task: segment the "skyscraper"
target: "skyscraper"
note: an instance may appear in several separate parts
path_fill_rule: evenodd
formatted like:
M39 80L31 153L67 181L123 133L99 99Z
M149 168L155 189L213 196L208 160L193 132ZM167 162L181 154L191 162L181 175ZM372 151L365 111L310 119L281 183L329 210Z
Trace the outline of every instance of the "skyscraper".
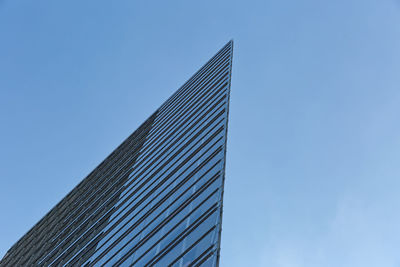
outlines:
M180 88L136 130L11 248L0 262L0 266L57 266L61 265L110 266L218 266L221 234L223 188L224 184L226 144L233 42L231 40Z

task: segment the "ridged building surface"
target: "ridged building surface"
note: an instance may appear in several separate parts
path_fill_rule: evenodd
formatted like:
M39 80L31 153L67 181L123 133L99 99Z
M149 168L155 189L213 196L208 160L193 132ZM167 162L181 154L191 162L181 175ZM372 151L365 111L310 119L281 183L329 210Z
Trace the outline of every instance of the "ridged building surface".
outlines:
M230 41L196 73L98 166L13 246L9 250L1 261L0 266L137 266L217 266L219 261L222 215L222 204L224 180L227 129L233 42Z

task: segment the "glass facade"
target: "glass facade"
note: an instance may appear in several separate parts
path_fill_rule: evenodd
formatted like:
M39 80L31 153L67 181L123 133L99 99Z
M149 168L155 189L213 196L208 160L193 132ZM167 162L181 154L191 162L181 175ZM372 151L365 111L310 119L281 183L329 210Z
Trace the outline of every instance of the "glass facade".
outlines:
M0 262L0 266L58 266L62 265L107 266L218 266L221 233L222 205L225 165L226 143L233 42L230 41L196 73L132 134L11 248Z

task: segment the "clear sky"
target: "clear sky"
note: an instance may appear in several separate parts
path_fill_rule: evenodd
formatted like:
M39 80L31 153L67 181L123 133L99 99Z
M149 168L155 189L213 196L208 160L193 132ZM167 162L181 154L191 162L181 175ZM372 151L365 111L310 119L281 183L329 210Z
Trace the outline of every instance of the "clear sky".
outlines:
M0 256L98 164L182 84L230 39L235 40L229 129L221 259L221 266L334 267L400 267L400 0L335 0L191 1L73 0L63 1L41 0L0 0Z

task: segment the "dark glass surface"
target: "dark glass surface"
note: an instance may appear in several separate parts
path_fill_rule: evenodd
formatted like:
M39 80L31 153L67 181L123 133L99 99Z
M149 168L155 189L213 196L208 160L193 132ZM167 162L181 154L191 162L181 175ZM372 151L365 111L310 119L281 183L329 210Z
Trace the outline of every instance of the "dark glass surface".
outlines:
M228 111L233 42L229 42L193 76L91 173L26 234L11 248L0 262L0 266L39 265L48 266L71 265L101 266L218 266L221 224Z

